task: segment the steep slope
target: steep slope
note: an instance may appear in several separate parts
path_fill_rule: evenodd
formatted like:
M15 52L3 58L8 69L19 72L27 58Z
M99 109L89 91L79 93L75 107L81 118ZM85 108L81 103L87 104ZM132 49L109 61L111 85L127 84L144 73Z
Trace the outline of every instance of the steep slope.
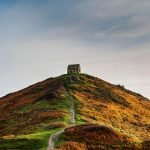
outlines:
M122 132L130 134L145 140L150 138L150 101L142 96L136 93L130 91L119 85L113 85L104 81L91 76L85 75L86 76L81 76L81 84L74 85L76 84L70 85L73 90L73 94L75 97L79 102L79 113L82 119L83 119L89 122L93 122L94 123L107 125L118 129Z
M51 78L44 81L38 83L20 91L10 94L0 99L0 136L4 138L0 142L0 149L9 148L20 148L22 147L26 149L30 148L36 149L47 146L48 141L50 134L55 132L68 125L69 116L69 112L70 102L67 98L66 90L64 86L64 81L59 77L57 78Z
M0 117L2 122L3 122L0 126L0 135L4 135L8 133L10 134L14 134L27 133L35 130L40 126L41 122L42 124L50 121L54 119L60 120L65 118L66 116L66 112L67 110L65 109L67 101L65 101L65 95L66 91L62 84L59 80L51 78L45 81L36 84L18 92L11 94L8 95L0 99Z
M76 147L84 147L84 149L89 149L89 146L97 148L101 144L106 148L108 144L113 145L122 144L121 140L126 144L131 144L133 148L133 143L140 143L144 142L146 148L150 140L150 101L144 97L136 93L130 91L119 85L114 85L92 76L82 74L70 75L63 75L55 78L51 78L38 83L20 91L10 94L0 99L0 148L17 148L23 147L26 149L30 148L35 149L46 147L50 135L69 126L70 112L71 101L70 100L70 95L75 100L76 120L76 124L79 125L71 129L67 128L59 140L57 147L63 142L71 143L75 143ZM91 131L99 135L99 130L101 134L104 130L104 135L106 138L109 134L116 138L120 142L110 143L104 138L101 138L103 143L91 142L94 145L89 144L89 140L93 137ZM83 132L86 128L85 135L87 130L91 130L87 134L86 138L83 137L81 142L79 142L80 136L80 129L81 127ZM72 131L76 130L77 132L76 136L72 138ZM65 149L65 144L63 144L61 149ZM86 124L85 126L81 126L78 124Z

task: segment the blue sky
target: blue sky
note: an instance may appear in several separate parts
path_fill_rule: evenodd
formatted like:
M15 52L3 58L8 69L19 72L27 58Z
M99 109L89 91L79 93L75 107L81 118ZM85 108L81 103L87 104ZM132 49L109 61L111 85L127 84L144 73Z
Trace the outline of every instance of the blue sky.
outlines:
M0 96L26 87L32 84L50 77L66 73L67 64L80 63L82 68L82 72L84 72L98 77L115 84L123 84L127 88L140 93L150 98L150 77L149 79L150 70L150 1L144 0L92 0L52 0L0 0L0 73Z

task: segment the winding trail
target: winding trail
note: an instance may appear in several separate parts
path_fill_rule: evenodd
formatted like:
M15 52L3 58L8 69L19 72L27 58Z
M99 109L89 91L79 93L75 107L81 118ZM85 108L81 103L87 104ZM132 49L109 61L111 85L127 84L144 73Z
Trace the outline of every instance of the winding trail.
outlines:
M58 138L64 131L64 129L62 130L57 132L51 135L48 143L48 150L54 150L54 146L55 142Z
M74 126L75 126L75 121L76 123L75 118L75 101L73 97L72 97L70 93L69 96L71 102L70 113L69 126L68 127L63 129L51 135L49 139L48 145L48 149L46 150L55 150L54 146L56 141L57 141L58 138L64 131L66 129L69 127Z

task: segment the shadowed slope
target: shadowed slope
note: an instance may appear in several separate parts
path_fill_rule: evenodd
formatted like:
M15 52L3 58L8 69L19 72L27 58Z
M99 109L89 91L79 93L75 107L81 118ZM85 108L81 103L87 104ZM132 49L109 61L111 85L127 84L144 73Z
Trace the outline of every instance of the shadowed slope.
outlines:
M48 123L50 124L50 120L57 119L61 121L61 117L62 119L66 116L66 111L63 107L63 104L65 108L65 104L64 102L65 98L65 95L66 91L62 83L58 79L54 79L52 78L36 84L25 89L8 95L0 99L0 121L3 122L0 126L0 133L1 135L10 134L31 133L33 132L45 123L45 127L47 122ZM60 121L60 126L64 126L63 125Z

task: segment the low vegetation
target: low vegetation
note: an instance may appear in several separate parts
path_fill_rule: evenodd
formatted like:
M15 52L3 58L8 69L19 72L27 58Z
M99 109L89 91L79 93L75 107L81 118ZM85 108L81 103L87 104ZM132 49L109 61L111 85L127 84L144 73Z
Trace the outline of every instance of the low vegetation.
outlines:
M69 81L72 75L63 75L55 78L51 78L33 85L20 91L7 95L0 99L0 122L2 122L0 125L0 149L14 149L12 148L37 149L46 148L48 143L48 139L51 134L68 126L70 113L70 101L68 96L71 94L75 100L76 122L77 126L66 129L64 135L60 136L58 141L55 143L56 147L60 147L64 150L67 146L71 149L83 150L89 149L91 150L108 148L113 149L135 149L133 148L140 149L149 147L150 135L150 101L141 95L126 89L124 86L118 85L114 85L92 76L84 74L76 74L75 76L76 83L70 84Z
M37 132L33 134L24 135L20 135L13 137L9 136L1 138L0 141L0 149L25 149L23 150L30 149L35 150L43 148L47 148L48 140L49 140L49 136L53 133L59 131L57 130L61 130L58 128L54 130L45 130Z
M130 139L116 131L109 127L100 125L92 124L83 124L85 125L74 126L76 127L71 127L65 130L63 137L66 141L70 142L73 141L81 144L86 145L86 148L91 150L100 149L127 149L131 148L134 149L139 148L136 144L132 143ZM67 145L66 143L65 145ZM63 146L64 148L64 145Z

